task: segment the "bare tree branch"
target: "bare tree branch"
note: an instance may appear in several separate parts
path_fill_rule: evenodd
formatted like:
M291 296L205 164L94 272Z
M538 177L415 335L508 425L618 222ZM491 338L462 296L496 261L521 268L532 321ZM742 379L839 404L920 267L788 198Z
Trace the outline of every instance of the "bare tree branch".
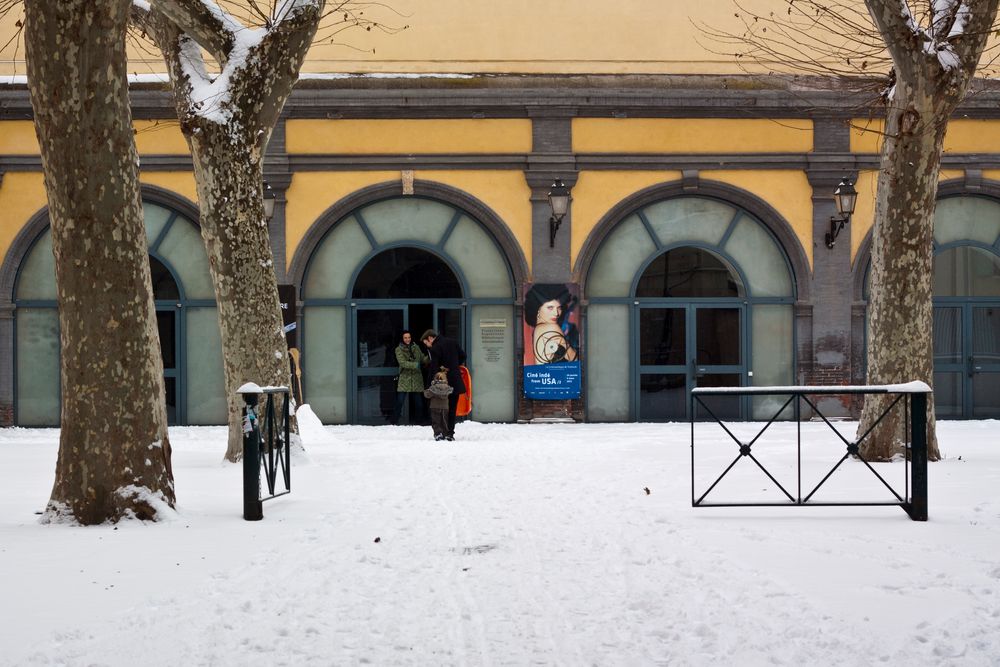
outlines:
M151 0L150 5L153 11L160 11L167 18L179 26L183 26L184 32L209 53L223 68L228 61L236 41L236 34L246 28L229 14L225 12L211 0Z

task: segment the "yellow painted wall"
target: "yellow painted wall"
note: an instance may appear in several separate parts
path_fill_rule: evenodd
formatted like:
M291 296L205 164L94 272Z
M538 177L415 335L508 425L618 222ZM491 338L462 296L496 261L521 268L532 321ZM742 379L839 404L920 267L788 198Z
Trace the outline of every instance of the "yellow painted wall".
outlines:
M966 152L971 153L1000 152L1000 120L985 120L959 119L950 121L945 138L944 151L949 152Z
M880 153L882 133L884 124L882 120L876 119L852 119L850 130L850 151L857 153Z
M944 151L958 153L1000 153L1000 120L957 119L949 122L944 144ZM853 119L851 131L851 151L862 153L879 153L881 149L881 138L884 125L882 120Z
M851 261L855 260L859 248L865 237L871 229L874 223L874 211L876 199L878 172L873 170L859 172L855 187L858 193L858 197L854 214L852 215L850 224L842 231L841 235L850 233Z
M393 171L365 171L363 172L299 172L294 175L286 194L287 205L285 210L286 228L286 255L285 259L287 267L302 239L321 214L337 202L358 190L368 186L389 181L400 181L400 173Z
M850 233L852 263L856 259L859 248L874 224L874 211L876 203L878 172L874 170L860 171L855 187L858 192L858 197L855 212L852 216L850 223L841 234ZM941 170L939 177L939 183L949 180L963 178L964 170ZM1000 178L1000 170L994 172L984 171L983 176L988 179L995 179Z
M584 243L601 220L615 205L637 192L654 185L676 181L681 178L681 171L581 171L572 192L571 265L576 270L576 263Z
M195 180L192 172L166 172L151 171L140 173L140 183L154 185L183 196L196 205L198 200Z
M573 122L573 149L577 152L680 153L775 152L811 152L813 147L812 120L727 119L641 119L575 118Z
M300 172L295 175L286 195L288 202L286 209L286 265L290 262L303 238L322 213L345 197L364 187L389 181L400 182L400 173L395 171L369 171L363 172ZM531 249L531 216L530 191L521 171L471 171L415 171L414 179L433 181L452 186L480 200L504 221L523 250L526 260L530 265Z
M0 121L0 154L15 155L39 155L39 149L33 123L32 121Z
M7 172L3 177L0 189L0 260L2 261L16 236L32 217L47 206L47 200L42 172L33 173L25 172ZM197 201L193 175L189 172L147 172L140 175L140 182L157 186L178 193L193 202Z
M804 172L793 170L729 170L709 171L705 170L699 173L699 179L719 181L746 190L766 202L778 212L792 228L802 246L811 267L813 259L812 224L812 189Z
M507 153L526 153L532 150L532 125L529 119L512 119L506 120L478 119L362 120L292 120L286 122L286 150L290 153L376 154Z
M188 148L176 121L145 121L141 120L134 123L137 149L140 154L188 154ZM1 121L0 126L0 154L13 155L39 155L39 149L33 123L29 121Z
M3 261L14 239L31 217L47 206L47 201L42 173L9 172L4 174L0 188L0 262Z
M698 3L621 0L613 5L595 0L505 0L498 2L469 2L465 0L393 0L385 3L363 3L366 17L388 25L390 30L354 28L334 35L330 27L321 28L304 68L308 72L500 72L629 73L740 73L752 63L738 63L730 54L736 47L709 39L700 28L706 26L737 35L744 32L730 0ZM166 71L154 48L131 46L129 71L141 74ZM23 42L17 41L0 50L0 74L25 74ZM785 12L784 0L743 0L742 4L758 12ZM0 18L0 33L14 35L13 22L22 16L19 2ZM222 6L247 5L247 0L218 0ZM780 69L780 63L769 63L761 71ZM407 29L391 34L396 27Z
M439 182L463 191L474 197L490 208L507 226L521 248L530 273L532 248L530 191L522 171L460 171L415 171L415 178Z
M178 124L176 120L162 120L156 121L140 120L133 123L136 130L135 138L137 149L140 154L178 154L185 155L189 154L189 149Z

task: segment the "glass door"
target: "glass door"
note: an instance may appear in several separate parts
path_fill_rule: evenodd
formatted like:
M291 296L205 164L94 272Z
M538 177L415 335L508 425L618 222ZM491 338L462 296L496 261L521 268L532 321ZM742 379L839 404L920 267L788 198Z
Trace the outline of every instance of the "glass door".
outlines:
M391 423L395 407L396 389L396 377L398 373L398 363L395 356L395 349L408 322L406 305L382 306L369 306L359 305L353 311L353 374L354 382L352 423L371 424Z
M695 347L692 368L694 376L691 387L723 387L742 386L747 373L744 359L743 306L693 306L695 329L694 333ZM741 397L707 396L705 402L718 418L739 419L741 415ZM708 418L708 413L699 407L698 418Z
M163 365L166 402L168 425L176 425L181 417L178 413L179 399L179 357L178 352L180 339L179 316L179 311L176 304L172 303L168 305L156 305L156 317L160 343L160 348Z
M963 349L964 344L965 316L963 305L935 306L933 317L934 395L936 416L940 418L960 418L964 416L964 407L966 390L964 354Z
M1000 303L989 305L970 305L971 335L970 354L967 359L970 384L970 395L969 416L974 419L1000 418Z
M457 341L462 349L467 351L465 338L464 334L465 330L464 323L464 308L460 305L435 305L434 310L434 314L435 328L439 334Z
M976 419L1000 417L1000 303L968 303L935 305L933 329L934 357L934 386L936 415L940 418Z
M687 403L686 399L690 378L688 334L688 307L639 307L638 312L638 421L679 421L687 418Z
M693 387L741 386L746 375L744 310L742 305L683 304L666 306L642 305L637 309L638 353L637 417L639 421L676 421L688 419L688 393ZM709 405L719 418L739 418L742 414L740 397L714 397Z

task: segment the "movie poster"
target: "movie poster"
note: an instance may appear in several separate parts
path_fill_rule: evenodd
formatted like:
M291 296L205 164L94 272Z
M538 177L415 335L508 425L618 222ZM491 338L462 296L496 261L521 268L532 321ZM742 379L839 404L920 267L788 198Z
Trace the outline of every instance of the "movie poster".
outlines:
M581 391L581 341L579 324L580 316L578 307L577 286L572 284L535 284L525 286L524 311L524 336L523 381L525 397L538 400L561 400L579 398Z

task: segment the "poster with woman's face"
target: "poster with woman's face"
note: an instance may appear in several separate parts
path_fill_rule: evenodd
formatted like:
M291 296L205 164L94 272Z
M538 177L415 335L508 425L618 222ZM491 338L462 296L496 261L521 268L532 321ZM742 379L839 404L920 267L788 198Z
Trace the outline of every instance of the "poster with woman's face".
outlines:
M525 286L524 311L524 355L523 360L525 393L528 397L541 399L574 398L579 397L579 383L581 351L578 302L576 284L534 284Z

